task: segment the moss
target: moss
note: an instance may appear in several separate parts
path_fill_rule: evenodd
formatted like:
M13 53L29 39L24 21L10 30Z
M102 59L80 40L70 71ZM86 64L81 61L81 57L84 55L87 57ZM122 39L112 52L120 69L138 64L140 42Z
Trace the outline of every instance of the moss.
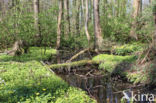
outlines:
M91 60L82 60L78 61L69 63L57 64L53 64L48 67L54 69L64 67L68 67L71 66L69 67L74 66L82 66L88 64L99 64L99 61Z
M111 55L105 54L101 54L99 55L94 57L93 60L102 61L104 62L101 62L101 64L99 66L100 69L103 69L111 73L114 71L114 70L120 63L125 62L132 62L136 60L135 56L123 56Z

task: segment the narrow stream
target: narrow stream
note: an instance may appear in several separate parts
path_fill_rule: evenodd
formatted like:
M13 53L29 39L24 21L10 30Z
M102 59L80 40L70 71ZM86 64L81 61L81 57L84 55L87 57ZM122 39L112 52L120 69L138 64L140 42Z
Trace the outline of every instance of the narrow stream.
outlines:
M124 96L123 91L125 90L129 90L129 89L135 93L143 93L144 89L141 88L143 87L134 87L132 84L128 83L123 83L122 81L116 80L111 80L110 77L106 76L100 72L100 71L96 69L92 69L86 68L84 69L82 68L77 71L74 69L70 70L70 72L64 70L60 72L56 71L56 74L59 76L72 86L80 88L83 90L87 91L88 95L93 98L97 100L98 103L121 103L121 98ZM138 103L155 103L153 102L148 102L144 100L145 101L135 102ZM146 90L146 93L150 93L151 92ZM154 91L153 89L152 93ZM127 103L129 103L128 101Z

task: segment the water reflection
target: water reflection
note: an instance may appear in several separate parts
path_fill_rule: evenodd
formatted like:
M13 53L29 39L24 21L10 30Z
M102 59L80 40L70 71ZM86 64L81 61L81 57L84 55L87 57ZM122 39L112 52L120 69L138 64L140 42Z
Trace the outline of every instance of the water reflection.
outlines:
M62 73L57 73L58 75L72 86L80 88L83 90L87 91L88 95L93 98L97 100L98 103L121 103L121 99L122 97L127 98L129 98L125 96L129 96L128 91L130 94L131 90L136 91L140 89L141 88L133 88L131 84L127 83L124 83L120 81L112 81L109 76L109 78L106 76L102 75L99 71L95 70L90 71L86 70L85 72L85 69L82 73L82 71L76 72L78 71L70 71L70 73L68 72L63 71L63 75ZM148 103L147 101L145 102L137 102L140 103ZM130 103L128 100L127 103ZM132 89L129 89L130 88ZM127 91L124 91L125 90Z

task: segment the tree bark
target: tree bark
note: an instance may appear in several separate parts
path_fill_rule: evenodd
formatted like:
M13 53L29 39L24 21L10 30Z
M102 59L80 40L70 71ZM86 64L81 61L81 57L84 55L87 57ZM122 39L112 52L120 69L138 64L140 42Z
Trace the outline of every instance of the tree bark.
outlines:
M138 37L136 33L135 32L136 27L137 23L136 20L139 15L140 9L141 4L140 6L141 0L134 0L133 3L133 9L134 9L133 13L133 17L134 21L132 23L132 27L130 33L130 37L134 38L134 39L138 40Z
M155 26L155 30L153 38L154 43L153 41L154 44L153 47L156 48L156 13L154 13L154 18Z
M57 39L56 48L59 49L60 48L61 34L61 26L62 22L61 24L62 20L62 17L63 13L62 8L63 10L63 0L59 0L59 12L58 19L57 32Z
M39 0L34 0L33 4L34 8L34 25L36 32L37 32L36 37L39 37L37 39L37 43L35 44L40 45L42 41L41 32L40 24L39 19Z
M84 26L85 19L84 14L85 10L84 12L84 0L81 0L81 26Z
M70 22L69 9L69 0L64 0L64 13L65 25L65 29L64 27L65 32L65 36L67 39L70 32Z
M93 5L94 11L94 28L95 42L94 48L98 50L102 49L103 39L101 29L99 15L99 1L101 0L94 0L93 3L94 1Z
M86 0L86 13L85 26L85 30L88 41L88 46L90 43L90 35L88 31L88 27L89 15L89 11L88 4L88 0Z
M150 5L152 2L152 0L149 0Z
M80 17L79 13L80 15L80 1L75 1L76 3L76 8L77 6L76 10L77 8L76 13L76 19L75 17L76 21L76 34L80 35L80 25L79 24L80 20L79 15Z

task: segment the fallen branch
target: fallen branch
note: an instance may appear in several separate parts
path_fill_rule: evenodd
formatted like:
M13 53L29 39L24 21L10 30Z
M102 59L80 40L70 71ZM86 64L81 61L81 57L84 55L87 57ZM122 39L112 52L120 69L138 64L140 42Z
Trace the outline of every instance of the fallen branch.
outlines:
M47 70L48 70L52 73L54 74L54 71L47 66L43 61L40 61L41 64L47 68Z
M49 65L48 67L52 69L63 68L68 67L81 66L88 64L99 64L100 62L101 61L89 60L82 60L80 61L79 61L68 63L57 64Z
M85 49L81 51L73 56L68 60L65 62L70 62L75 59L80 55L84 53L90 49L88 48L86 49Z

